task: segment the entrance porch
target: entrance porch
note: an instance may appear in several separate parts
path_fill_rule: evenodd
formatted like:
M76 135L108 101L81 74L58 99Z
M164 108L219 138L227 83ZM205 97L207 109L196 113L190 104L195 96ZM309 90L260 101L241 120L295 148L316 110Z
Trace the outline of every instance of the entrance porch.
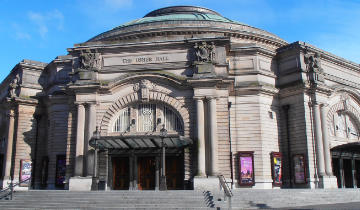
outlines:
M185 156L190 156L186 153L190 153L185 148L192 144L192 140L183 137L176 134L170 134L165 137L157 136L138 135L116 136L102 136L97 139L92 139L90 145L96 148L99 153L97 160L94 164L98 167L98 172L97 177L101 186L106 184L107 189L116 190L160 190L162 162L162 154L163 156L162 146L165 145L165 159L164 170L166 178L167 189L172 190L182 190L187 188L186 185L187 181L185 177L185 173L190 171L190 165L185 163Z
M332 149L332 166L334 175L337 177L338 187L341 188L360 188L360 143L357 142L347 144L338 146Z

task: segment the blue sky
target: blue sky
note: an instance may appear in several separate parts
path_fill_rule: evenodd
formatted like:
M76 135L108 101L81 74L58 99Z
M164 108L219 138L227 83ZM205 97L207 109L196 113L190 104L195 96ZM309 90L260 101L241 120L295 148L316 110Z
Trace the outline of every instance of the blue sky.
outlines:
M2 48L0 54L0 82L4 79L13 67L23 59L30 59L45 62L49 62L59 55L67 54L66 49L71 47L75 44L84 42L96 35L128 21L142 17L150 11L163 7L177 5L190 5L206 7L214 10L226 17L259 28L266 30L279 36L289 42L304 41L351 61L360 63L360 0L221 0L93 0L64 0L58 1L46 0L0 0L0 40Z

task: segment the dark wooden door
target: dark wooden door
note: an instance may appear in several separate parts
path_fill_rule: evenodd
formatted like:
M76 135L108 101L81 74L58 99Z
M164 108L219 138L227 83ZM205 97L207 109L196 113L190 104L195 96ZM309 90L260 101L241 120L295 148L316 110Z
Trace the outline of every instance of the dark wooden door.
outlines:
M184 164L183 157L179 156L167 156L166 159L166 175L167 179L166 180L167 184L167 188L170 190L179 190L183 189L184 171Z
M129 158L127 157L114 157L113 159L112 157L113 171L113 189L116 190L129 190Z
M155 171L156 166L155 157L138 157L138 162L137 160L138 168L138 189L141 190L154 190L155 188Z
M352 160L350 159L343 159L343 167L345 187L348 188L353 188L353 184L352 169Z

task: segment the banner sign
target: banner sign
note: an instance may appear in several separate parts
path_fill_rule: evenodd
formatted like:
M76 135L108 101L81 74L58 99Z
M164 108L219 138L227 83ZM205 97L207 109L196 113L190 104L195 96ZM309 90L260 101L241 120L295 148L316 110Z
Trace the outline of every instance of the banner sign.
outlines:
M253 152L239 152L238 156L239 166L239 185L251 186L255 184L254 175L254 163Z
M272 172L273 184L275 186L281 186L282 182L282 158L281 153L277 152L272 152L271 155Z
M28 187L30 183L32 168L32 164L31 160L20 160L20 174L19 181L21 182L25 180L28 180L20 184L20 186L24 187Z
M305 159L304 155L300 154L293 156L294 168L295 183L297 184L301 184L306 183L305 166Z

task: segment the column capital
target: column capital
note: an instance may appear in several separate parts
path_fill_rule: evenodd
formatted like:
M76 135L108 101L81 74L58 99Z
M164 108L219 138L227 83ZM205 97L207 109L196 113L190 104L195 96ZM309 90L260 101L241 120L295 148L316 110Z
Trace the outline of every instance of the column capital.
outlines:
M321 104L317 101L309 101L308 103L310 107L313 107L318 106Z
M327 103L321 103L320 106L322 108L328 107L330 105Z
M88 101L90 102L86 102L85 104L90 107L97 105L97 102L95 101Z
M75 102L73 103L77 106L84 106L85 104L85 102Z
M193 96L193 99L196 100L204 100L205 97L203 96Z
M215 96L206 96L205 99L209 101L214 100L215 100L219 97Z
M11 109L10 109L7 114L7 117L12 118L14 118L16 115L15 110Z

